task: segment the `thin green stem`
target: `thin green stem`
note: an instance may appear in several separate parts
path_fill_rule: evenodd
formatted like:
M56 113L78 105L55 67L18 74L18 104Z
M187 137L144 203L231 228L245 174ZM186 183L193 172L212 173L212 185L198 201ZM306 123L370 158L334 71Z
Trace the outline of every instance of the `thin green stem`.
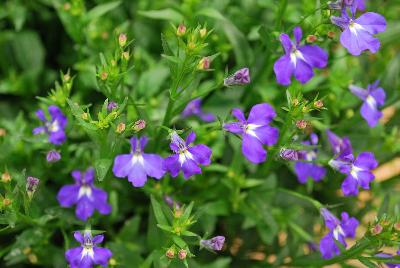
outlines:
M289 194L298 198L306 201L311 203L318 211L322 208L324 207L320 202L312 198L301 194L297 192L293 191L283 188L278 188L278 191L288 194Z

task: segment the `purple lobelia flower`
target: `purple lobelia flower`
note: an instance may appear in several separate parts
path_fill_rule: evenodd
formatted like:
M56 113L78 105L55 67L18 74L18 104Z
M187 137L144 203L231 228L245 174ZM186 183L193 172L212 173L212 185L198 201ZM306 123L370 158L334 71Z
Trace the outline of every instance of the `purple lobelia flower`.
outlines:
M285 160L290 161L298 161L299 159L299 151L292 149L282 148L280 151L280 157Z
M116 102L112 101L110 101L107 106L107 111L109 112L113 111L113 110L118 108L118 104Z
M47 162L52 163L59 161L61 158L61 157L60 153L54 150L52 150L47 153L46 158Z
M95 209L99 211L100 214L109 214L112 208L107 202L107 193L100 188L94 187L93 183L94 177L94 168L88 168L85 173L78 170L74 170L71 174L75 181L75 184L71 185L66 185L62 187L58 193L57 198L59 202L62 207L70 207L77 204L76 208L75 213L78 219L85 221L91 216L93 215Z
M332 150L335 155L335 158L346 159L346 156L351 155L352 155L352 147L350 141L347 137L342 138L338 136L334 133L328 129L326 132L328 137L329 142L331 146Z
M309 151L299 151L299 160L304 160L308 162L296 162L294 168L299 182L303 184L306 183L309 177L316 181L320 181L326 174L326 169L322 166L311 162L316 161L318 149L314 149ZM303 144L308 145L318 145L318 137L314 132L310 136L310 141L303 142Z
M206 122L212 122L216 119L214 115L210 113L204 113L202 110L201 105L202 101L200 98L196 98L189 102L183 111L181 115L183 116L181 117L186 117L193 116L191 115L197 116L201 119Z
M370 127L375 127L383 114L378 108L384 104L386 95L384 90L380 87L378 87L379 83L379 79L372 84L368 85L367 89L363 89L359 87L352 85L349 86L350 91L364 102L361 108L361 115L367 122Z
M109 260L112 256L112 253L109 249L96 246L102 242L105 236L101 235L97 235L93 237L92 236L90 231L85 231L83 237L80 231L75 231L74 236L75 240L79 242L81 246L69 249L65 253L65 257L71 268L91 268L97 265L105 267L108 265Z
M346 9L343 9L341 17L332 16L331 19L332 23L340 27L343 31L341 35L340 40L341 44L349 51L349 53L355 56L359 56L363 50L369 50L373 53L377 52L380 46L379 39L375 38L373 35L386 30L386 21L384 17L379 14L371 12L365 13L356 19L355 16L355 10L351 9L352 18L350 18L348 14Z
M267 103L261 103L263 104L258 104L252 107L247 120L246 119L243 113L240 109L236 108L232 110L232 114L240 121L238 122L224 124L224 129L233 133L242 135L242 153L248 160L256 164L266 161L267 152L264 150L263 145L271 146L277 142L279 134L278 129L268 125L276 115L275 111L272 106Z
M364 11L366 8L365 0L338 0L334 2L329 2L328 5L330 9L339 10L340 10L344 9L348 7L353 10L355 11L358 10Z
M144 149L147 143L148 139L145 135L139 138L133 137L130 139L131 147L131 154L124 154L116 156L114 160L113 172L115 176L121 178L128 177L128 181L130 181L134 187L143 187L147 180L147 175L154 178L159 179L166 173L163 169L163 158L156 154L150 154L144 153Z
M291 41L289 35L284 33L280 35L280 40L285 51L285 54L276 61L274 65L274 70L278 83L282 85L287 85L291 84L291 79L292 75L303 84L309 81L314 75L313 68L323 68L327 65L328 55L323 49L315 45L305 45L301 46L300 43L302 36L302 29L298 26L294 28L295 43Z
M247 68L242 68L234 73L234 74L224 79L224 85L227 86L242 85L249 84L250 82L250 78L249 69Z
M220 251L223 247L225 242L225 237L223 236L217 236L207 240L200 240L200 245L210 250Z
M38 127L33 130L33 134L35 135L43 133L47 133L49 142L56 145L60 145L65 142L66 138L65 129L67 123L67 119L62 112L58 107L54 105L50 105L48 108L49 113L51 117L50 121L46 119L44 111L40 109L35 112L40 121L44 122L44 126Z
M345 196L353 195L357 195L359 190L357 189L360 187L364 189L370 189L369 183L373 181L375 177L371 170L377 167L378 163L375 159L374 154L370 152L362 152L354 160L354 156L352 154L345 156L336 158L329 161L329 165L336 170L347 175L341 186L343 192Z
M341 217L342 219L340 220L333 215L330 211L325 208L321 208L321 213L324 219L325 223L329 230L329 233L322 238L320 242L320 250L323 258L328 259L340 254L340 250L335 241L339 241L345 248L347 245L344 238L354 238L356 230L359 224L358 220L353 217L350 218L346 212L342 212Z
M174 130L171 135L171 140L170 147L174 154L168 157L164 161L164 169L170 172L171 176L175 177L179 174L180 170L182 170L185 180L195 174L201 174L201 169L199 165L209 165L211 161L212 150L208 146L201 144L191 146L189 145L195 141L196 135L193 131L187 137L185 142Z

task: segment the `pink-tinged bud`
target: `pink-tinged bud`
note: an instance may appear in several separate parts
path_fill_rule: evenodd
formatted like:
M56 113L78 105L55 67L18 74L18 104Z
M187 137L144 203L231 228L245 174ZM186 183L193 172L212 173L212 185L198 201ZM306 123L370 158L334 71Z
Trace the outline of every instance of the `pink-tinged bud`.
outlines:
M323 108L324 104L322 100L318 100L314 102L314 107L318 109L319 109Z
M293 99L292 102L293 107L294 106L298 106L300 102L299 101L298 99Z
M34 193L35 193L37 188L40 181L38 178L33 177L29 176L27 179L26 184L26 191L30 199L32 198Z
M116 132L120 134L124 131L126 126L124 122L123 124L122 122L118 124L116 130Z
M5 172L1 175L1 180L3 183L7 183L11 181L11 177L10 175L7 171Z
M68 72L67 74L63 75L63 80L64 82L68 82L71 78Z
M122 55L122 59L128 61L130 59L130 55L129 52L123 52Z
M317 41L317 37L314 35L308 35L306 39L307 42L310 43L315 43L313 42Z
M137 132L145 128L146 126L146 122L147 121L140 119L138 120L134 123L133 130Z
M210 68L210 62L211 64L209 57L203 57L200 61L198 65L198 69L201 70L206 70Z
M336 33L332 31L329 31L327 34L328 38L333 39L335 37Z
M307 121L306 121L302 119L303 120L298 120L296 123L296 127L299 129L305 129L307 126Z
M180 260L182 260L186 259L187 255L187 251L183 249L181 249L180 251L179 249L178 256Z
M61 158L61 157L60 153L54 150L52 150L48 152L46 158L47 162L52 163L59 161Z
M0 137L6 136L6 130L4 128L0 128Z
M373 228L372 226L371 232L373 235L377 235L381 233L383 231L383 227L379 224L375 225Z
M396 231L400 231L400 222L398 222L393 225L393 226Z
M167 258L172 259L175 257L175 250L171 248L167 250L165 254Z
M125 46L127 41L127 37L126 34L122 33L121 33L118 38L119 45L122 47L123 47Z
M105 81L108 77L108 73L104 71L100 73L100 76L101 80Z
M186 26L183 24L179 24L178 28L177 29L176 35L178 36L182 36L185 35L186 31Z
M66 3L63 5L63 9L66 11L70 10L71 8L71 4L70 3Z

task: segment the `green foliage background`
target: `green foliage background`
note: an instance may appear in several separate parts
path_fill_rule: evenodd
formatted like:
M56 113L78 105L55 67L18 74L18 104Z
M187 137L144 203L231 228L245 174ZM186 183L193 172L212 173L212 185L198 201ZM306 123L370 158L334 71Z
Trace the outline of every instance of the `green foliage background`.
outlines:
M398 176L381 183L372 183L372 198L362 207L356 206L357 197L343 198L338 193L343 176L330 170L322 183L301 185L297 182L292 165L276 158L280 148L270 149L267 163L257 166L249 163L241 156L239 139L222 131L218 123L204 124L194 118L183 120L177 116L189 99L195 96L203 96L205 110L214 113L223 121L229 119L231 108L239 107L247 111L254 104L266 101L275 107L278 117L274 125L294 135L305 136L293 124L295 120L304 117L311 121L315 132L320 133L325 159L330 154L324 130L330 128L340 135L349 137L356 152L372 151L381 164L400 155L399 112L386 124L370 129L359 113L360 102L347 89L351 83L364 87L379 78L387 94L386 105L400 109L400 3L396 1L367 1L367 10L383 14L389 23L386 32L380 34L381 48L377 54L364 53L359 57L350 56L338 41L340 30L330 23L325 1L301 0L245 0L237 1L187 0L181 1L163 0L111 1L8 0L0 2L0 126L8 133L0 139L0 171L9 171L13 182L0 185L1 196L14 200L10 208L0 208L0 255L3 265L13 267L29 267L32 263L23 249L30 248L37 257L39 267L65 267L64 250L77 245L72 239L72 231L85 228L85 224L75 219L73 209L60 209L55 197L61 186L72 182L70 171L95 166L98 180L96 184L108 192L113 211L108 217L96 214L90 221L92 228L105 231L105 245L110 248L119 267L166 267L168 260L162 257L168 247L168 234L156 226L160 221L154 202L169 216L173 214L160 202L163 194L171 195L182 204L194 203L193 211L196 221L189 231L202 236L226 235L226 249L217 255L197 248L197 237L186 236L184 240L195 256L188 261L189 267L257 267L278 266L288 262L290 266L319 267L329 263L343 263L348 259L357 259L368 265L377 260L360 257L361 252L372 257L385 243L371 238L340 258L328 261L322 260L318 252L305 256L303 249L307 243L317 242L323 231L315 232L312 227L323 222L313 204L333 205L333 212L347 211L359 219L372 212L396 220L399 211ZM206 144L213 149L213 164L203 169L203 175L184 181L182 177L175 179L165 176L160 183L150 180L144 188L133 188L127 180L116 180L109 168L116 153L128 152L128 144L124 139L134 132L118 135L114 130L119 122L126 122L128 126L138 119L145 119L147 123L146 134L151 137L150 147L165 156L169 154L167 133L159 130L177 74L171 71L174 64L163 45L161 33L174 50L181 46L176 40L174 27L183 22L191 29L204 24L210 31L206 47L201 49L196 57L214 55L210 72L186 72L189 93L177 99L165 127L196 130L198 142ZM277 37L283 32L290 33L294 26L301 24L305 36L312 34L318 36L317 44L329 51L329 65L304 86L295 82L288 88L277 85L272 69L273 63L283 53ZM68 116L68 141L61 147L62 161L50 165L45 160L46 152L52 148L43 137L32 136L32 129L39 124L33 111L50 103L59 104ZM112 83L107 94L98 76L118 48L118 33L127 33L131 53L130 66L118 78L119 91ZM307 99L323 98L326 109L305 115L285 112L281 107L288 106L286 92L294 96L301 94ZM106 98L118 100L121 107L121 116L90 125L78 117L86 110L95 119ZM222 79L233 71L246 66L250 68L252 83L245 87L221 88ZM40 178L40 187L30 204L25 195L25 179L28 175ZM61 89L69 86L59 78L60 71L64 74L69 71L73 81L70 95ZM284 232L287 236L285 244L279 243L278 234ZM181 267L183 263L175 259L168 267ZM257 261L251 257L255 251L265 256ZM333 39L326 37L329 30L337 33ZM271 254L277 258L274 263L269 262ZM155 196L152 209L150 195ZM291 145L288 138L282 146ZM53 87L55 93L47 97Z

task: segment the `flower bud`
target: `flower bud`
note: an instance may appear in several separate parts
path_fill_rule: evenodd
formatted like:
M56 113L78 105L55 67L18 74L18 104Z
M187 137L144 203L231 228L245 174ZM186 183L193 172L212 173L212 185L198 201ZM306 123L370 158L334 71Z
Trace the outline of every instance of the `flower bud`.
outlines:
M323 108L324 104L322 100L318 100L314 102L314 107L318 109L319 109Z
M375 225L375 226L371 228L371 232L373 235L377 235L381 233L383 231L383 227L379 224Z
M288 149L282 148L280 152L280 157L285 160L291 161L295 161L299 160L299 158L298 151L292 149Z
M400 222L398 222L393 225L393 226L396 231L400 231Z
M100 73L100 79L104 81L107 79L108 75L108 73L104 71Z
M247 68L242 68L234 73L234 74L224 79L224 85L227 86L238 85L242 85L249 84L250 82L250 78L249 69Z
M107 111L110 112L113 110L118 108L118 104L115 102L114 101L110 101L107 106Z
M122 59L128 61L130 58L129 52L126 51L122 53Z
M300 121L299 119L296 123L296 127L299 129L305 129L307 126L307 121L306 121L302 119Z
M63 80L64 82L68 82L71 78L68 72L67 74L63 75Z
M63 9L66 11L70 10L71 8L71 4L70 3L66 3L63 5Z
M117 265L117 261L113 258L112 257L109 261L109 265L112 266L116 266Z
M327 34L328 38L333 39L335 37L336 33L334 31L331 31L327 32Z
M59 161L61 158L61 157L60 153L54 150L52 150L48 152L46 158L47 162L52 163Z
M210 68L210 61L209 57L204 57L199 61L198 65L198 69L201 70L206 70Z
M32 253L33 254L29 254L28 257L28 259L30 263L35 264L38 262L38 259L36 255Z
M186 27L185 25L181 23L181 25L180 23L177 29L176 35L178 36L182 36L185 35L186 31Z
M11 181L11 177L9 173L7 171L5 172L1 175L1 179L3 183L7 183Z
M11 199L7 198L4 198L3 201L3 205L4 207L8 206L12 203Z
M127 38L126 34L122 33L121 33L118 38L118 40L120 47L124 47L126 44Z
M180 260L184 260L185 259L187 255L187 251L183 249L181 249L180 251L179 249L178 256Z
M23 250L23 254L25 255L29 255L27 254L31 253L32 249L29 247L25 247Z
M203 38L207 35L207 29L206 28L202 28L201 30L200 28L199 34L200 32L200 37Z
M126 126L125 123L122 122L118 124L116 130L116 132L120 134L124 131Z
M218 251L222 250L223 246L224 246L225 238L224 236L217 236L207 240L202 240L200 241L200 245L210 250L213 250Z
M85 112L81 114L81 118L84 120L87 120L88 118L88 113Z
M166 252L165 254L167 258L172 259L175 257L175 250L171 248L169 248Z
M194 50L196 47L196 43L192 41L190 41L187 46L189 46L187 47L191 50Z
M6 130L4 128L0 128L0 137L6 136Z
M33 196L33 195L35 192L40 181L38 178L33 177L29 176L27 179L26 186L26 191L30 200Z
M304 113L307 113L309 110L310 109L306 106L305 105L302 109L303 114Z
M299 101L298 99L293 99L292 102L293 107L294 106L298 106L300 102Z
M308 35L306 39L307 42L310 43L315 43L313 42L317 41L317 37L314 35Z
M138 120L134 123L134 124L132 128L133 128L133 130L137 132L145 128L146 126L146 122L144 120L140 119Z

